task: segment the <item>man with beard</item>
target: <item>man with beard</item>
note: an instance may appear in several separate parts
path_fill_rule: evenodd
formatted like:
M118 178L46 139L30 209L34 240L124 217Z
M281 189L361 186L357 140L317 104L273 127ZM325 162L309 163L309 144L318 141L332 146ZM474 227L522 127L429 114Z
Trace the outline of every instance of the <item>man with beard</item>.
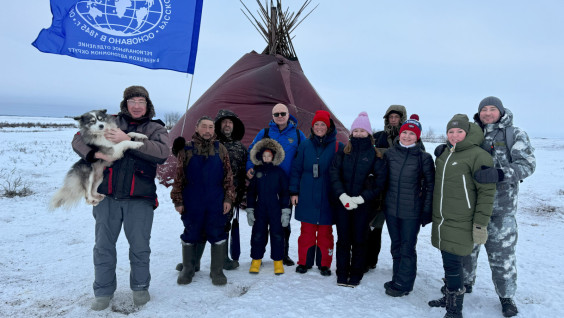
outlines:
M186 143L183 137L178 137L173 143L173 152L177 154L178 165L176 175L171 193L171 197L176 209L180 214L185 228L181 236L183 268L178 277L177 284L190 284L194 275L197 257L196 244L204 242L204 236L211 245L211 255L210 276L214 285L224 285L228 282L223 272L223 268L227 246L227 234L225 230L226 216L229 212L235 199L235 193L233 185L233 177L228 153L226 148L216 140L213 120L207 116L203 116L198 120L195 133L191 142Z
M224 145L228 151L233 177L233 183L236 195L235 201L228 215L228 220L226 226L227 234L231 229L230 222L233 218L235 209L239 208L245 194L245 173L246 175L245 167L248 153L246 148L241 141L245 133L245 129L244 125L237 115L229 110L218 110L215 120L215 132L220 143ZM239 265L238 261L229 259L226 249L224 269L229 270L236 269Z

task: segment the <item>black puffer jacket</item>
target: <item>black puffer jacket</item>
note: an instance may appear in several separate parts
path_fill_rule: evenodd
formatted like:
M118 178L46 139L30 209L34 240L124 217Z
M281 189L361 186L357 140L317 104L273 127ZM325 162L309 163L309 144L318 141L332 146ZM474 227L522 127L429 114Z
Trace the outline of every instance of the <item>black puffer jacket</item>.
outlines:
M378 158L371 142L371 138L359 138L351 137L352 149L351 153L345 154L341 149L335 155L329 172L332 189L334 194L337 198L344 193L352 197L361 195L365 202L375 199L378 194L383 190L386 180L387 169L383 158Z
M410 148L402 147L397 141L393 148L389 149L384 155L388 168L388 180L385 207L386 214L402 219L416 219L420 218L428 223L431 221L432 209L432 202L435 172L433 159L431 155L421 150L420 143Z

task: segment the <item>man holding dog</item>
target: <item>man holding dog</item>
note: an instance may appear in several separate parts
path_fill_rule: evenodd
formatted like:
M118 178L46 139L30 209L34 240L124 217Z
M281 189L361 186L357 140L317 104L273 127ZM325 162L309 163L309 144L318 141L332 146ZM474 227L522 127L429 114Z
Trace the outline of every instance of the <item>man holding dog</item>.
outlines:
M121 159L117 160L109 167L105 169L103 182L98 188L99 193L105 195L104 199L92 209L95 220L95 236L94 257L95 277L93 285L95 298L91 306L93 310L99 311L108 308L116 288L116 243L123 224L124 231L129 244L129 256L131 268L130 277L130 287L133 291L133 301L135 306L143 305L151 299L148 290L151 278L149 267L150 257L150 240L154 211L158 205L155 180L157 165L165 162L170 152L168 145L168 134L163 121L151 119L155 116L155 111L147 90L141 86L132 86L125 89L116 122L119 128L105 132L104 137L115 143L132 139L125 133L134 132L146 135L149 139L135 140L143 142L143 146L135 150L128 150ZM83 159L89 162L110 159L96 149L86 144L80 134L76 134L72 143L73 149Z
M176 175L171 192L171 198L175 206L176 211L180 213L185 229L181 236L182 250L182 269L178 276L177 283L183 285L191 283L195 272L195 266L198 258L196 245L202 242L205 236L211 245L211 255L210 276L214 285L225 285L228 281L223 272L223 268L227 247L227 233L225 229L228 214L235 199L235 192L233 184L233 177L228 152L224 145L217 141L214 129L214 122L209 116L203 116L197 122L196 129L191 142L186 143L183 137L176 138L173 144L173 153L177 155L178 162Z

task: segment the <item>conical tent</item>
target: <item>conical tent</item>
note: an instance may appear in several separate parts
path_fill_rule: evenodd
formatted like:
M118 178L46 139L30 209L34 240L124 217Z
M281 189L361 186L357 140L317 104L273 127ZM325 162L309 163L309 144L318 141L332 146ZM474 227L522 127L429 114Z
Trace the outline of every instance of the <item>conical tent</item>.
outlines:
M169 133L170 143L181 134L187 140L191 139L198 119L205 115L215 118L219 109L227 109L236 113L245 125L245 135L242 141L244 145L248 146L260 130L267 127L272 118L271 109L276 103L282 103L288 106L290 114L297 118L299 129L309 136L313 116L317 110L324 110L330 112L337 130L337 139L342 142L347 142L349 132L324 103L306 77L296 57L288 37L289 32L279 31L280 36L272 40L263 55L253 51L246 54L227 70L187 111ZM176 159L172 155L159 169L159 176L162 183L169 186L173 178L176 166ZM279 15L278 19L285 28L294 24L286 21L283 15ZM265 17L268 22L276 22L276 18ZM272 17L276 17L277 13L274 7ZM274 23L271 29L275 29Z

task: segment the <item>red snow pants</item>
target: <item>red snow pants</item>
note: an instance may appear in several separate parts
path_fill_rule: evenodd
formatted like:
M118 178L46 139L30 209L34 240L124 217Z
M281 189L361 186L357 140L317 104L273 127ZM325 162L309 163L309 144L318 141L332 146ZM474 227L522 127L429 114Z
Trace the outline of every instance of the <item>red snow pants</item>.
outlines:
M317 266L325 266L329 268L331 267L332 259L334 248L334 239L332 231L332 225L319 225L301 222L301 232L298 241L298 264L306 266L309 268L313 267L314 259Z

